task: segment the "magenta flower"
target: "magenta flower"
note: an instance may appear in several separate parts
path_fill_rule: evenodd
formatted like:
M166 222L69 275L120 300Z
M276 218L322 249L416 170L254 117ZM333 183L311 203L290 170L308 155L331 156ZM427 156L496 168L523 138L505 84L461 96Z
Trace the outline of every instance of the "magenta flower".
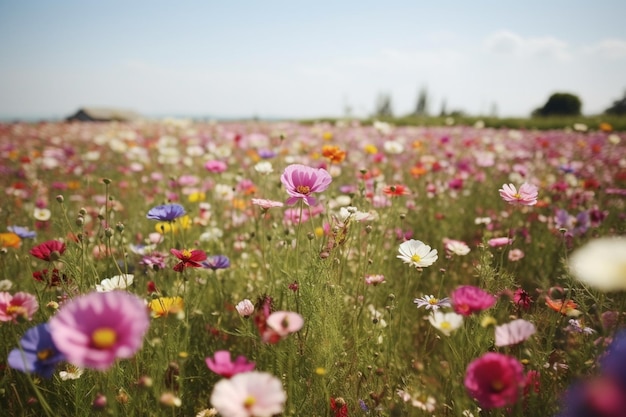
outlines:
M67 301L49 321L52 338L58 350L66 356L68 362L76 366L101 370L105 370L112 366L117 358L130 358L141 348L144 336L150 325L149 314L144 300L132 294L122 291L101 292L93 292Z
M538 190L537 186L527 183L520 185L519 192L513 184L504 184L502 188L499 191L501 197L510 204L531 206L537 204Z
M7 292L0 292L0 322L12 321L16 324L18 320L26 320L30 321L39 307L36 297L34 295L24 292L19 292L12 295Z
M66 249L65 243L55 240L51 240L42 243L32 248L29 253L39 259L49 262L54 261L59 259Z
M481 407L486 409L503 407L512 405L518 400L521 390L525 383L525 378L522 365L516 358L502 354L493 352L489 352L471 362L467 368L464 383L467 391L469 395L476 399Z
M217 160L210 160L206 162L204 166L207 170L208 171L212 173L221 173L227 170L228 166L225 162Z
M173 248L169 251L181 261L172 268L177 272L181 272L188 267L192 267L199 268L203 266L201 262L207 259L207 255L204 251L195 249L193 250L183 249L182 251Z
M290 196L285 203L289 205L295 204L298 200L302 200L307 205L312 206L316 205L317 201L311 194L325 191L328 187L332 180L331 176L325 169L317 169L298 164L293 164L286 167L281 177L281 181Z
M226 378L229 378L239 373L246 372L254 370L255 366L255 362L249 362L245 356L238 356L236 360L232 362L230 352L225 350L221 350L215 352L213 357L209 357L205 358L206 366L212 371Z
M477 287L471 286L460 286L452 292L450 296L454 311L461 315L468 316L476 312L480 312L493 306L496 301L495 297L487 292Z

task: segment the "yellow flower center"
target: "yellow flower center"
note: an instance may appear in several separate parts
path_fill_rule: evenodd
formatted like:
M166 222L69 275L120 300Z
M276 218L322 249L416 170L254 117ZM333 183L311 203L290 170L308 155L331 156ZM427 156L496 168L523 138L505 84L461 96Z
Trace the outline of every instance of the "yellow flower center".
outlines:
M518 193L514 194L513 197L515 197L517 199L521 199L522 196Z
M256 402L256 400L253 396L250 396L246 397L243 403L243 404L245 408L249 408L253 406Z
M435 305L440 301L436 298L433 297L428 300L428 301L430 305Z
M181 251L181 254L183 258L187 258L187 259L191 257L191 251L187 249L185 249Z
M411 261L416 262L414 263L419 263L421 261L421 257L417 254L415 254L411 256Z
M493 391L498 392L502 391L502 390L504 387L504 385L502 381L500 380L495 380L491 383L491 387Z
M295 188L298 193L306 195L310 193L310 187L308 186L303 185L299 185Z
M38 351L37 354L37 358L41 361L45 360L49 358L53 355L53 350L51 349L43 349L45 350Z
M114 329L107 327L103 327L95 330L92 334L92 345L99 349L105 349L109 348L114 345L117 339L117 335Z
M28 313L27 309L23 306L19 305L11 305L7 307L6 311L8 315L14 315L12 316L27 318L28 314Z
M447 330L451 329L452 326L451 326L450 322L446 321L442 321L440 324L440 328L443 330Z

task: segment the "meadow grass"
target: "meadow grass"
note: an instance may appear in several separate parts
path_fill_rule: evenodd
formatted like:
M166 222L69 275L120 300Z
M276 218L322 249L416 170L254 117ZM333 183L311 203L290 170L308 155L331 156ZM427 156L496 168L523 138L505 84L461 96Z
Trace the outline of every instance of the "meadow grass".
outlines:
M566 265L571 252L594 238L625 234L624 195L615 190L626 189L626 138L622 133L551 130L543 132L485 128L362 126L356 123L302 125L291 123L195 123L173 120L132 124L0 124L4 197L0 213L3 231L15 224L37 232L13 246L4 238L0 263L2 291L34 293L40 306L32 318L0 323L0 408L6 416L179 416L212 415L211 392L222 377L208 369L204 359L223 349L256 363L256 369L278 377L287 396L283 416L444 416L557 415L564 391L574 382L597 373L597 362L615 331L623 325L626 298L622 292L603 293L574 280ZM152 319L141 349L132 358L119 360L106 371L87 369L76 379L64 380L59 373L73 368L61 362L51 379L9 368L6 359L27 329L49 320L67 300L93 291L104 279L132 273L134 284L125 290L149 302L162 297L182 297L184 308ZM537 371L537 380L520 389L519 398L512 406L482 410L463 384L468 364L487 352L500 352L518 359L526 372ZM462 284L479 287L496 297L495 306L464 318L462 326L447 336L429 323L430 311L415 306L414 299L429 295L442 299ZM252 197L284 202L288 196L279 178L286 167L295 163L327 170L333 178L328 189L315 195L321 204L313 208L300 203L265 210L251 203ZM245 298L256 304L256 315L265 297L271 297L273 310L297 312L304 320L303 328L273 344L262 341L255 317L242 317L234 307ZM179 261L170 251L173 247L229 257L229 268L185 268L181 273L172 269ZM521 343L502 347L495 346L494 327L520 317L534 324L537 333ZM401 242L417 238L439 252L437 262L418 269L397 259ZM539 202L532 206L508 205L497 192L505 183L537 185ZM174 202L184 206L187 217L164 223L145 218L151 207ZM28 253L35 245L52 239L64 242L68 249L56 260L45 262ZM546 306L546 297L573 299L577 310L567 315ZM56 268L66 277L54 286L33 279L33 272ZM467 255L446 253L444 239L464 241L471 250ZM165 268L147 267L143 261L150 252L162 253ZM533 301L527 309L513 301L513 292L523 288ZM573 318L595 331L589 334L567 330ZM208 160L226 163L224 172L209 172L204 166ZM369 286L364 279L370 275L384 275L384 283ZM509 245L491 247L490 238L511 238ZM327 145L347 153L330 161ZM566 222L556 220L557 210L568 211ZM263 161L271 163L271 172L256 165ZM400 185L409 191L403 195L393 195ZM524 254L519 260L511 255L514 249ZM146 254L138 248L154 244Z

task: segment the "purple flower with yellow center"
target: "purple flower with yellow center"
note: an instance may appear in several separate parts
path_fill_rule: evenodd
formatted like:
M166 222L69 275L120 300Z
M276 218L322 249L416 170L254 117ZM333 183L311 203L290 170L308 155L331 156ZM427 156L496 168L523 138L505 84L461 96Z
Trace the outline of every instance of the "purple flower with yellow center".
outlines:
M45 323L32 328L28 329L23 336L19 343L19 347L12 350L8 356L8 365L12 368L27 373L34 373L46 378L50 378L53 374L57 364L61 361L65 360L65 357L56 347L51 337L49 324Z
M220 269L225 269L230 267L230 260L227 256L223 255L216 255L212 256L208 256L206 260L201 263L204 268L210 269L214 271Z
M49 321L52 339L58 350L66 356L68 362L75 366L100 370L105 370L111 367L118 358L130 358L141 348L144 336L150 325L149 313L144 300L134 295L124 291L112 291L102 293L94 292L74 298L66 302Z
M149 210L146 217L149 219L161 221L166 221L170 222L182 216L186 213L185 209L179 204L166 204L154 207Z
M316 205L317 201L311 194L325 191L332 181L332 177L326 170L313 168L303 165L297 164L293 164L286 167L281 177L281 181L290 197L287 199L286 204L290 205L295 204L298 200L302 200L307 205L312 206Z

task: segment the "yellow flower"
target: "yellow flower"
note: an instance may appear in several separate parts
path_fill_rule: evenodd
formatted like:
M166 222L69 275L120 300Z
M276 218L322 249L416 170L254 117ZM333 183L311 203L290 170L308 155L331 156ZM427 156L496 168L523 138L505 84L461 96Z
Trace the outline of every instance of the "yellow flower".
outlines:
M177 233L181 229L188 229L191 227L192 221L188 215L179 218L171 222L160 222L156 223L155 228L156 231L163 234L172 232Z
M205 193L204 192L196 191L197 192L192 192L188 197L188 201L193 203L196 202L204 201L206 197Z
M378 150L376 146L372 144L367 144L364 149L366 153L371 154L373 155L378 153Z
M152 312L152 316L156 318L169 315L170 314L176 314L181 312L184 308L184 302L182 298L178 296L174 297L161 297L150 301L149 306Z
M326 131L328 132L324 132L322 136L323 140L329 141L330 140L333 138L333 134L334 133Z

